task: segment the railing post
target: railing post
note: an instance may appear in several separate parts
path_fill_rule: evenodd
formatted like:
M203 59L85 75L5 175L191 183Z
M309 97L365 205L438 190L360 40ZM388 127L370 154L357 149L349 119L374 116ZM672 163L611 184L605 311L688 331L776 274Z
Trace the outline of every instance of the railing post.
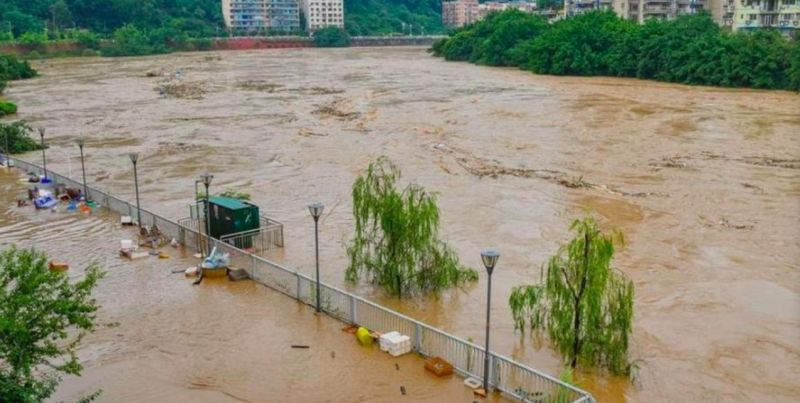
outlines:
M298 273L296 272L295 271L296 281L296 290L297 300L302 302L301 295L301 279Z
M500 372L498 366L499 365L498 360L496 356L490 353L490 375L491 373L490 384L494 385L495 389L498 389L500 384L499 373Z
M415 321L414 347L415 351L419 353L424 355L422 349L422 327L420 323L416 322Z
M357 313L357 302L355 296L351 294L349 297L350 297L350 313L351 323L354 325L358 324Z

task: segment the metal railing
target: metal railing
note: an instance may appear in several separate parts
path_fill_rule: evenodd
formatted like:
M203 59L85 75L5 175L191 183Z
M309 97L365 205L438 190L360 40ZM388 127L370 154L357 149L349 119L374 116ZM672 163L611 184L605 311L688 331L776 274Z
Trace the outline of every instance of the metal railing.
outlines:
M277 248L282 248L284 245L283 230L283 224L277 221L261 216L259 228L227 235L220 237L220 241L255 254L262 253Z
M485 352L482 347L355 295L323 283L321 287L321 303L323 311L333 317L350 324L362 326L378 332L398 331L412 338L414 351L426 357L437 356L449 361L459 375L484 379L483 366ZM489 380L491 385L511 397L525 402L582 403L596 402L591 394L532 368L495 353L490 353ZM221 251L230 254L230 266L246 269L253 280L308 305L313 306L316 298L313 278L226 243L213 239L213 245ZM205 243L206 236L196 230L160 216L145 209L141 209L142 225L157 225L164 234L189 247ZM119 214L135 216L136 206L102 191L88 187L89 198L102 206ZM81 183L48 170L49 177L55 182L71 187L81 187ZM38 165L14 158L16 168L40 175L43 171Z
M277 221L264 216L259 216L259 228L255 229L222 236L219 240L251 253L261 253L278 248L284 247L284 239L283 224ZM178 224L184 227L201 233L205 233L205 220L197 212L197 206L190 206L190 212L191 216L179 219ZM204 249L203 245L197 245L196 249Z

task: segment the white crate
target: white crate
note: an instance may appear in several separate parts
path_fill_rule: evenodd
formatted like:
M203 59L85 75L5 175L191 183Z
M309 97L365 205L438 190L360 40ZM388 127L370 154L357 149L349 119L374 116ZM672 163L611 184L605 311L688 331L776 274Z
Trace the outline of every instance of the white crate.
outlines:
M396 331L392 331L384 334L380 336L379 341L380 349L383 351L388 351L390 342L394 337L399 336L400 336L400 333Z
M411 342L409 336L401 335L393 337L388 345L388 353L395 357L411 352Z

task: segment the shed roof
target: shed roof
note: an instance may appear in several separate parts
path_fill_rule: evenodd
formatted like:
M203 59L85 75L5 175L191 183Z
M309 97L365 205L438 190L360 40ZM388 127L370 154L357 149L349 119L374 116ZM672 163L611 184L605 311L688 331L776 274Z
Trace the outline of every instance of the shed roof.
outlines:
M209 199L209 203L214 204L227 209L231 210L235 210L246 209L251 208L252 205L237 199L230 198L217 196L210 196Z

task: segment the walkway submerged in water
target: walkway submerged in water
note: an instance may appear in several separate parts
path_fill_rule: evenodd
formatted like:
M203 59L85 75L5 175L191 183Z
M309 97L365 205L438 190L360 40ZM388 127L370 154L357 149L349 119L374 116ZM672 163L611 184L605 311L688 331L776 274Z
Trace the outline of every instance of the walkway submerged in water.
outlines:
M483 379L484 349L474 344L337 288L321 283L322 309L325 313L348 324L357 325L382 333L394 331L410 336L413 342L413 351L425 357L439 356L451 363L459 375ZM588 393L548 375L492 352L489 356L490 364L488 376L492 387L514 398L526 401L532 396L557 402L594 402L593 397ZM246 269L255 281L311 306L315 303L314 280L298 272L213 239L215 247L230 254L232 266ZM142 208L139 212L143 224L156 225L165 234L190 248L205 237L194 230ZM90 199L116 213L133 216L137 209L134 205L95 188L88 186L88 195ZM45 172L40 166L23 160L13 159L17 168L37 174ZM48 171L54 182L71 187L83 187L80 183L62 175Z

